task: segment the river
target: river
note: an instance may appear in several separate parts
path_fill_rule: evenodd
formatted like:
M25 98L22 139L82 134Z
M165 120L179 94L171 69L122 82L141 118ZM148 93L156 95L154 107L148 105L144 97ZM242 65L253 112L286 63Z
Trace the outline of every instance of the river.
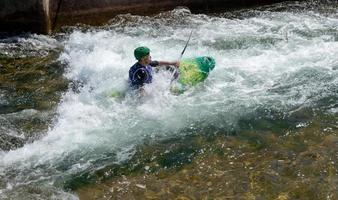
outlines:
M180 144L188 141L179 138L215 135L231 137L250 138L245 132L254 131L260 137L269 130L277 137L282 137L317 123L313 132L320 132L317 143L329 136L337 137L338 118L338 7L335 1L324 2L310 1L306 3L292 2L236 11L213 14L191 14L189 10L182 8L149 17L122 15L115 17L106 26L94 27L82 25L66 27L52 36L25 34L14 36L0 36L0 68L2 75L0 82L0 138L3 146L0 152L0 199L79 199L74 190L82 186L80 179L85 175L91 180L98 181L106 175L97 175L98 171L124 165L132 160L141 147L172 140ZM149 46L153 60L176 60L179 56L192 29L193 34L184 57L210 56L216 59L216 66L204 83L198 85L180 95L170 94L171 73L162 70L155 74L153 83L145 87L146 96L141 100L129 95L118 98L111 94L125 91L129 67L134 64L133 50L138 46ZM338 156L335 152L329 159L333 164L333 178L337 181L337 166ZM308 139L305 133L297 142L299 146ZM331 198L338 193L333 190L326 195ZM331 149L338 151L337 143Z

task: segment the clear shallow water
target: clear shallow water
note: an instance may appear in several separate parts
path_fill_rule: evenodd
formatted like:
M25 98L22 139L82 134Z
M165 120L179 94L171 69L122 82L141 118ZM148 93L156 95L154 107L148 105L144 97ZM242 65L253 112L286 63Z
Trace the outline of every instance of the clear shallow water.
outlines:
M30 198L77 198L76 196L62 191L64 181L79 173L95 171L109 165L127 160L134 154L135 147L147 139L157 140L172 137L179 137L186 134L210 131L222 131L227 132L243 130L239 120L254 118L285 119L301 108L317 109L329 115L336 116L338 53L338 21L336 17L337 10L332 9L329 14L315 11L296 11L283 4L285 11L275 12L273 6L268 9L242 11L242 16L226 18L229 13L212 16L190 14L188 10L181 9L151 17L144 17L125 15L114 18L109 25L99 28L77 29L49 38L45 36L29 35L14 41L10 38L3 40L0 47L11 56L13 52L20 54L20 44L34 56L36 46L42 51L58 48L62 49L58 59L66 68L63 75L75 85L64 93L56 109L56 116L43 137L14 150L0 153L0 198L22 198L29 194ZM125 91L128 69L135 61L132 54L134 48L141 45L151 47L153 60L173 60L177 59L192 29L194 33L184 57L207 55L216 58L216 67L205 82L179 96L169 93L170 73L161 72L154 75L154 82L146 87L146 96L141 102L128 95L124 98L118 99L111 97L112 91ZM306 123L308 119L299 119L288 124L290 128L295 127L301 123Z

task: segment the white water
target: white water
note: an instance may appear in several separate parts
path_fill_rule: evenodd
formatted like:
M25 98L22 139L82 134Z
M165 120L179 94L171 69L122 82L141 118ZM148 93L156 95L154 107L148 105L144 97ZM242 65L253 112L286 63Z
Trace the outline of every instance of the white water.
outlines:
M240 20L189 14L184 10L178 10L152 18L144 17L122 16L113 20L112 25L104 28L85 32L79 31L72 32L67 40L63 41L64 51L59 59L68 65L65 76L75 82L80 82L84 85L76 92L70 90L64 94L59 106L55 121L45 137L19 149L8 152L0 152L0 177L4 179L6 184L0 188L0 197L9 198L22 198L27 192L22 186L45 183L57 198L77 198L69 194L54 191L53 187L59 187L59 180L82 171L91 170L128 159L133 154L134 146L142 143L145 138L163 138L185 134L184 130L212 126L224 131L235 129L237 120L241 117L254 112L256 108L276 109L287 113L302 106L309 106L321 98L332 95L332 90L337 84L338 48L338 19L332 18L314 13L262 12L257 16ZM115 90L124 90L129 67L134 64L133 49L141 45L150 46L154 60L176 60L192 28L195 32L184 57L192 57L204 55L213 56L216 60L216 67L205 82L179 96L172 95L169 91L170 73L162 72L154 75L154 82L146 87L146 97L140 102L129 96L123 99L115 99L109 96Z

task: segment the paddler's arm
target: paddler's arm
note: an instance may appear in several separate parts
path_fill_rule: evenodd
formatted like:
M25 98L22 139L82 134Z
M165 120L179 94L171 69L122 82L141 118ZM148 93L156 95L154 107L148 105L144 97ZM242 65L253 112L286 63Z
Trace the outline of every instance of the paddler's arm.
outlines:
M179 67L179 61L170 62L164 61L158 61L159 65L161 66L166 65L170 65L174 66Z
M179 63L180 65L179 61L170 62L166 61L153 61L149 64L154 67L159 66L169 66L167 65L172 66L179 67Z

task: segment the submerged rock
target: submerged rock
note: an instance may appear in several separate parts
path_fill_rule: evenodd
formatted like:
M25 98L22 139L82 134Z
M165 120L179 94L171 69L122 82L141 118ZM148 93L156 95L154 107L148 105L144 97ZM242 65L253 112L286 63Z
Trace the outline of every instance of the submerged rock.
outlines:
M8 151L12 149L15 149L23 146L24 144L24 139L17 137L4 134L1 134L0 132L0 150Z
M113 176L99 183L80 187L76 191L81 199L90 199L94 197L89 192L95 190L95 198L102 199L175 199L197 199L201 198L214 199L222 199L226 198L235 199L324 199L328 195L334 199L338 196L336 188L338 170L336 154L332 153L338 151L336 143L337 131L333 134L323 137L319 131L321 126L316 122L304 128L298 128L283 136L273 133L261 132L260 137L255 140L248 139L244 137L232 136L225 137L220 135L209 136L197 135L173 142L164 142L160 146L155 145L142 147L131 161L130 166L136 159L140 169L132 172L124 171L123 176ZM186 143L185 148L194 148L197 153L190 157L191 162L174 165L161 165L161 155L173 157L181 154L184 150L177 151L181 143ZM267 144L262 148L256 148L257 139ZM148 166L152 172L143 170ZM292 147L301 144L302 148ZM176 162L173 158L170 162ZM109 190L103 188L115 188ZM254 135L259 133L251 133Z
M35 53L44 52L42 56L25 57L15 49L7 51L14 52L18 54L8 54L7 56L0 54L0 74L0 125L0 150L12 150L22 146L24 143L31 142L40 137L46 132L55 114L55 107L58 105L62 92L68 88L68 82L63 76L64 67L56 60L59 55L55 49L49 52L45 50L34 50ZM20 47L24 53L26 47ZM29 49L32 47L27 47Z

